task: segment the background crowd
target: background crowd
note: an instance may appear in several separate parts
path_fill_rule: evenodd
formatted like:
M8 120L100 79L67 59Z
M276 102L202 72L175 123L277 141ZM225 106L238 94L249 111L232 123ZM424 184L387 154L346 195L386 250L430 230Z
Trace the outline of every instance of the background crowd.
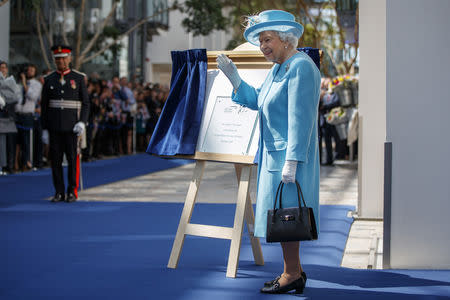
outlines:
M108 156L127 155L135 151L140 152L145 151L169 92L169 88L160 84L144 83L134 80L130 81L125 77L102 78L94 72L87 77L87 86L91 104L90 108L89 121L86 128L86 142L82 154L83 162ZM27 65L19 75L14 77L8 75L8 66L6 62L0 62L0 87L5 94L5 82L9 80L10 84L13 78L17 83L17 89L7 97L3 96L4 105L0 102L0 160L1 174L5 174L45 167L49 164L48 151L49 143L48 132L42 130L40 119L40 96L45 75L49 74L51 70L43 70L38 76L38 69L33 65ZM333 89L333 80L329 78L322 78L322 85L319 109L319 131L321 163L325 165L332 165L336 159L348 159L348 147L346 138L339 134L334 123L330 121L330 114L342 105L338 95Z
M94 73L87 76L87 86L91 104L90 108L89 121L86 127L86 141L82 157L84 161L101 158L105 156L129 155L135 151L145 151L169 92L168 87L159 84L145 83L136 80L130 81L124 77L101 78L98 74ZM8 74L8 66L6 62L0 62L0 95L2 95L0 102L0 165L2 174L14 173L48 166L48 151L49 143L48 132L42 129L40 119L40 97L45 75L49 74L51 70L44 70L38 76L38 71L34 65L27 65L21 73L14 77ZM135 135L135 144L132 142Z

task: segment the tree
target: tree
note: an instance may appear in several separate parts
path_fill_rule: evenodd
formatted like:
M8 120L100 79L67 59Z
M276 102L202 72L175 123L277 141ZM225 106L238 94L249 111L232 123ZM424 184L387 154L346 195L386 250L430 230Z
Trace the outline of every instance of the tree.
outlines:
M105 55L106 50L111 50L114 52L120 51L120 41L125 37L153 18L170 10L176 9L176 3L172 6L155 12L153 15L144 17L128 28L121 32L118 28L113 25L113 17L119 3L119 1L115 0L108 14L102 22L90 33L83 27L85 14L86 0L70 1L76 5L78 15L78 19L74 20L76 24L74 32L70 33L66 31L66 25L69 19L68 12L67 0L60 1L52 1L52 10L57 11L62 11L62 16L58 19L56 18L60 25L59 36L60 41L68 45L75 45L74 50L74 66L77 70L84 64L92 60L100 55ZM35 20L36 28L44 61L48 68L51 69L49 55L46 45L46 43L52 45L55 41L55 36L53 28L57 28L55 21L48 17L44 16L42 7L43 5L43 0L30 0L35 12Z
M295 15L304 26L304 33L300 41L300 45L322 49L327 55L328 59L323 61L324 67L322 69L326 76L338 74L327 74L333 69L339 74L347 74L352 72L358 55L358 40L357 35L358 25L357 21L355 28L355 42L351 44L345 44L345 30L340 21L339 16L338 0L315 1L311 0L195 0L187 0L179 9L187 14L182 24L187 30L195 35L206 35L215 30L232 30L233 37L226 49L232 49L245 41L242 35L246 17L268 9L280 9L290 12ZM341 62L337 62L333 57L336 52L342 53L345 59ZM223 17L225 12L228 17ZM208 16L207 19L201 16Z

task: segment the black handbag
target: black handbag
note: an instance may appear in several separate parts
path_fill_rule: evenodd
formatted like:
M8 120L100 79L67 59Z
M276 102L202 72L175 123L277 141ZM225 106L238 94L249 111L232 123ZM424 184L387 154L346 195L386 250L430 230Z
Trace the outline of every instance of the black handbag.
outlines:
M273 210L268 210L267 219L267 223L266 242L286 242L293 241L316 240L318 237L314 214L312 208L307 206L299 183L296 181L298 200L298 207L282 208L282 193L284 184L282 181L278 186ZM278 197L280 204L279 209L276 208Z

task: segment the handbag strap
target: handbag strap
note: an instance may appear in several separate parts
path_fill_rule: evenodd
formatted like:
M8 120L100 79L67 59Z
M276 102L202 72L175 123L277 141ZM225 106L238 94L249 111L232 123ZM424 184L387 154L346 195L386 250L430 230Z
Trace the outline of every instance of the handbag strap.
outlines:
M297 188L298 202L299 208L303 207L302 206L301 203L303 202L304 207L306 207L306 203L303 195L301 187L297 180L295 182ZM276 210L276 206L278 199L278 195L281 195L279 196L280 200L280 208L282 208L282 193L284 185L284 184L281 180L280 183L277 189L276 196L274 204L274 210Z

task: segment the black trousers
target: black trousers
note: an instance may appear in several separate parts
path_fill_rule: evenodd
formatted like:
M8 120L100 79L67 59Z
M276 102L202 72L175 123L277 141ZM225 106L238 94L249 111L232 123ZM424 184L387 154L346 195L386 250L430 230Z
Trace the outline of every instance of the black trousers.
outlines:
M331 125L325 122L321 128L320 129L321 133L321 137L319 141L319 150L321 155L322 153L322 140L323 138L325 142L326 152L326 159L325 164L329 164L333 163L334 158L332 144L332 138L334 139L336 147L338 148L338 145L340 141L336 129L334 125ZM321 157L321 161L322 163L322 159Z
M34 167L39 168L43 167L43 151L42 132L42 128L40 119L39 117L34 120L33 135L33 150L34 148L33 155L33 161Z
M63 154L65 154L68 162L68 166L67 170L68 174L68 182L67 193L72 193L76 187L76 167L77 145L77 135L72 132L67 132L49 131L50 142L49 151L51 162L53 183L56 193L64 194L65 189L62 164L63 160Z
M17 133L7 133L6 136L6 144L7 150L6 148L7 154L7 166L10 171L14 171L14 166L16 150L17 138Z
M31 157L30 144L31 140L30 138L31 130L34 126L34 119L33 114L29 113L24 114L17 114L17 122L18 134L17 136L18 142L21 147L21 158L20 163L22 167L25 167L27 163L31 161Z
M17 138L18 140L18 144L20 145L21 153L19 165L23 167L25 167L28 161L29 163L30 161L30 136L31 130L22 128L18 128Z

